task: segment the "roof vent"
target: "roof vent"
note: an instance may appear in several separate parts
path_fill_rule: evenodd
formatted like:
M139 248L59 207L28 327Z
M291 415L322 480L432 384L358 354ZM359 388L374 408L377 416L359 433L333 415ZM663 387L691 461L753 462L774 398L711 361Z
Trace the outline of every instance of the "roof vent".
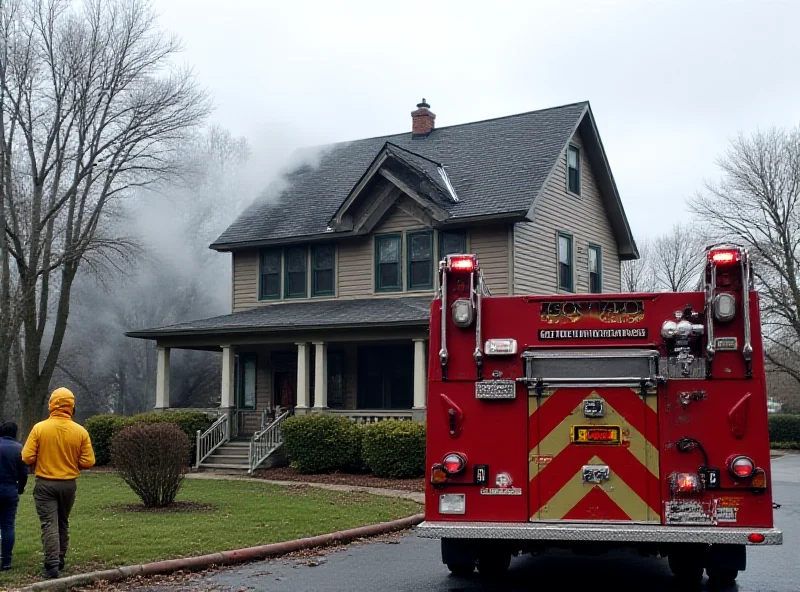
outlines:
M417 109L411 113L412 119L412 138L420 138L428 136L434 129L435 114L429 110L430 106L423 97L422 102L417 104Z

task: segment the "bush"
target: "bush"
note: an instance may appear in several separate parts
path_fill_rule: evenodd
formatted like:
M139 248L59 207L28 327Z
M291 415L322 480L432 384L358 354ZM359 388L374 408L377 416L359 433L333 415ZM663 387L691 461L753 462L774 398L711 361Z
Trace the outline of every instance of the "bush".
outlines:
M189 439L177 425L168 423L133 425L122 430L113 438L111 448L112 463L122 478L134 491L146 507L166 507L174 501L182 483L186 468L189 451Z
M390 420L377 423L369 426L365 429L363 439L363 453L365 462L375 475L380 477L401 478L409 478L423 475L425 471L425 451L426 445L424 424L415 422Z
M103 466L109 464L111 457L111 443L114 436L127 425L127 418L109 414L92 416L86 420L84 426L89 433L93 449L95 454L97 466Z
M800 450L800 441L794 441L792 442L774 442L771 444L771 448L777 450Z
M128 418L129 425L164 423L170 423L178 426L186 434L189 439L190 445L189 459L192 464L195 458L196 440L196 433L198 430L202 432L208 429L214 421L209 415L201 411L182 410L178 411L152 412L135 415Z
M330 414L313 414L286 418L282 425L285 449L292 468L302 473L321 473L342 470L359 470L363 465L361 458L361 433L363 428L349 419Z
M796 442L800 441L800 415L775 414L769 416L769 426L770 442Z
M195 460L196 432L207 430L214 421L203 411L180 410L182 411L152 412L127 417L108 414L94 416L87 419L85 423L85 427L89 433L96 458L96 465L101 467L110 463L110 449L112 438L124 428L133 425L146 425L160 423L170 423L178 426L189 438L190 450L187 457L191 463Z

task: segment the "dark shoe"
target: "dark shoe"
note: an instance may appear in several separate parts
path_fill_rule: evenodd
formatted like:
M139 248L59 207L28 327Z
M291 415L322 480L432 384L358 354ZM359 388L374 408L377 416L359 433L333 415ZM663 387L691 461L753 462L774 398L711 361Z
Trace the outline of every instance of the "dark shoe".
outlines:
M59 560L59 568L58 566L59 571L63 570L65 566L65 558L63 557L62 556Z
M50 569L46 569L45 573L45 577L49 579L55 579L59 577L59 572L58 568L52 568Z
M4 565L0 566L0 570L5 571L12 569L12 567L11 563L7 563L9 564L2 564Z

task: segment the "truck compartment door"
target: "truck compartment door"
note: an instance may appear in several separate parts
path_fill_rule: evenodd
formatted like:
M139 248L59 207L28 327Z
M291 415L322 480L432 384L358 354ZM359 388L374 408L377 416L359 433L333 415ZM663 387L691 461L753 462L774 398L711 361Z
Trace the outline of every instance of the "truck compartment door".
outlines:
M656 380L658 352L651 350L613 350L597 351L539 350L525 353L528 386L529 437L528 446L530 488L529 515L531 521L597 521L659 523L661 505L659 479L657 400L659 387Z

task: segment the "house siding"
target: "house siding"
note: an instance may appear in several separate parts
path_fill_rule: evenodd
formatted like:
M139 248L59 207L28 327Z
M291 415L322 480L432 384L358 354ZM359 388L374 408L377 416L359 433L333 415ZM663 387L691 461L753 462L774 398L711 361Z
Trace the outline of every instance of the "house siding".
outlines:
M559 231L573 236L573 284L576 292L589 292L588 249L590 244L601 247L602 263L601 267L603 292L619 292L621 288L619 259L616 241L590 164L581 149L581 196L575 196L567 191L567 163L565 150L543 191L535 211L535 221L516 223L513 230L514 241L513 288L515 294L549 294L558 292L557 259L557 238ZM583 148L579 133L572 138L572 143Z
M303 298L292 298L291 301L327 299L331 298L394 297L429 293L433 295L433 290L407 292L406 288L407 248L405 232L430 228L404 210L395 203L367 237L343 240L336 247L335 296ZM493 294L504 295L509 293L511 277L509 247L510 225L495 225L468 229L467 234L467 246L469 251L478 255L483 269L484 277ZM374 289L374 235L386 233L403 233L402 248L403 290L376 295ZM287 301L282 299L258 301L259 250L233 252L233 312L241 311ZM438 233L434 230L434 258L438 247Z

